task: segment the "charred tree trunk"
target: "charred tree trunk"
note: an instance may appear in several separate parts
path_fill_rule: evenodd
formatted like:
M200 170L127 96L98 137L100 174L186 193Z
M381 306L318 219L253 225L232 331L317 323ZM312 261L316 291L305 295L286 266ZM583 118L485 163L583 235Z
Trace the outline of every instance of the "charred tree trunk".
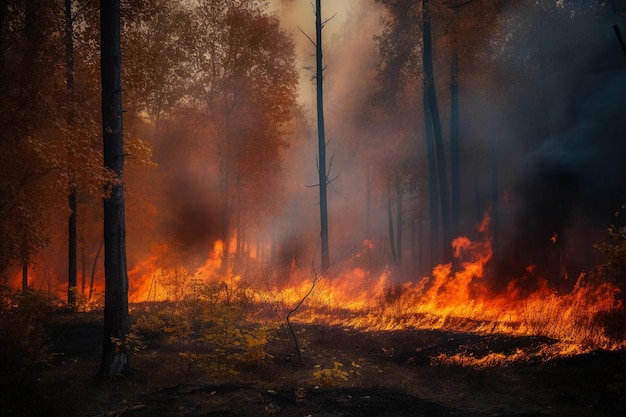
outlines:
M428 136L429 126L430 124L433 141L429 146L429 172L431 176L436 171L436 176L431 185L431 193L436 186L439 193L431 194L430 199L439 199L440 205L441 235L443 246L443 255L445 259L449 258L450 250L450 208L447 173L440 116L437 100L433 62L432 36L430 19L429 0L422 0L423 14L423 54L425 122ZM431 201L431 210L435 207Z
M439 205L437 173L437 162L434 135L432 125L432 121L430 105L428 98L426 86L424 84L424 95L423 99L425 126L425 132L427 148L428 168L429 201L430 227L430 231L432 243L430 254L431 254L431 263L434 265L440 262L440 251L438 250L441 236L440 231L440 218Z
M450 150L451 195L451 237L454 238L460 234L461 193L461 179L460 136L459 105L459 67L458 52L456 49L456 34L453 34L453 55L451 63L450 84Z
M72 183L74 175L70 175L70 194L68 199L70 214L68 224L68 291L67 295L68 305L72 307L76 305L77 281L77 191L75 184ZM72 4L71 0L64 0L65 26L66 54L66 86L68 94L71 98L74 86L74 52L73 35ZM72 144L68 143L70 150L69 156L70 170L73 169L72 162ZM73 117L71 109L68 115L68 125L71 127Z
M318 164L319 191L320 199L320 218L321 268L323 274L330 268L329 253L329 235L328 224L327 191L328 179L326 169L326 148L324 118L323 103L323 74L322 51L322 37L321 0L316 0L316 5L315 9L316 17L316 81L317 103L318 146L319 159Z
M86 287L87 274L86 255L84 246L84 242L81 238L81 293L84 297L85 293Z
M499 179L498 161L493 136L490 142L491 160L491 223L492 249L493 259L500 259L500 234L499 225L500 221L499 192L498 177Z
M29 261L25 257L22 262L22 292L25 293L28 291L28 277Z
M70 213L68 225L68 301L68 305L72 307L76 307L77 281L77 223L76 219L77 201L77 195L76 188L73 186L69 196L69 203Z
M102 104L104 155L104 165L117 175L116 181L108 185L109 196L104 201L105 297L103 351L99 375L111 379L117 375L126 375L129 371L129 350L126 344L126 338L129 332L128 301L128 280L126 251L124 186L123 181L124 153L123 142L120 33L120 0L100 0L101 48Z

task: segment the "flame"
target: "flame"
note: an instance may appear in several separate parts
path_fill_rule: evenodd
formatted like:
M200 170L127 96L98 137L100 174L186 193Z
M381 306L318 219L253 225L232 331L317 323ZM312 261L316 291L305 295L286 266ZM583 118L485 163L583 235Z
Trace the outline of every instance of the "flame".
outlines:
M224 269L225 243L217 240L203 263L193 270L168 260L169 247L165 245L153 248L153 254L129 269L129 299L130 303L168 301L183 302L202 288L212 291L211 295L230 297L235 293L245 294L245 298L259 306L270 306L275 315L283 318L291 311L293 320L303 323L319 323L354 327L365 330L394 330L410 328L434 329L492 335L541 336L554 340L531 353L526 350L515 352L491 352L481 357L442 354L432 359L436 363L478 367L502 365L528 359L529 354L546 358L579 354L596 349L618 349L626 347L623 334L616 337L606 330L603 318L624 314L617 287L590 274L580 274L569 293L560 293L550 286L547 279L540 280L537 289L530 294L519 285L523 278L509 282L505 290L494 292L484 278L493 255L491 239L486 232L490 218L486 216L477 228L481 234L478 240L458 236L451 244L454 262L437 265L428 276L420 276L403 283L394 282L391 268L378 273L367 270L361 261L374 247L373 241L365 240L357 254L348 263L358 265L328 276L299 269L296 263L292 262L287 286L272 285L272 275L262 272L256 282ZM536 268L529 264L525 273L536 275ZM19 283L19 274L14 274L12 281ZM59 286L59 294L68 291Z
M155 253L137 264L128 272L129 278L129 302L156 301L181 301L193 280L218 280L224 254L224 243L219 240L214 243L213 248L202 266L193 271L189 271L186 267L180 266L172 268L167 268L162 265L162 259L168 251L167 245L163 245L155 249Z
M203 265L193 272L183 268L167 269L158 266L158 256L153 256L135 266L129 273L132 279L130 300L135 301L183 301L185 294L200 283L220 282L226 287L244 288L248 297L260 305L274 305L276 311L282 308L282 314L299 307L294 319L303 323L322 323L354 327L366 330L394 330L406 328L438 329L486 334L503 334L525 336L541 335L559 342L537 353L544 356L569 355L596 349L615 349L626 346L623 340L615 340L604 332L598 318L623 310L618 295L620 289L609 283L595 283L587 274L581 274L570 293L560 294L550 287L547 280L540 280L538 289L530 295L521 290L517 281L511 281L503 292L495 293L484 281L486 266L492 258L491 239L473 240L466 237L458 237L451 243L455 262L436 266L430 276L395 285L391 281L391 271L387 270L377 275L360 266L332 276L309 275L292 265L289 285L283 288L269 285L268 281L261 283L244 283L240 276L222 271L224 243L218 240ZM502 356L496 353L485 358L441 357L435 359L440 363L454 362L479 367L514 360L521 360L527 352ZM484 231L490 220L486 217L477 229ZM372 250L372 243L364 241L361 251ZM527 271L535 271L531 264Z

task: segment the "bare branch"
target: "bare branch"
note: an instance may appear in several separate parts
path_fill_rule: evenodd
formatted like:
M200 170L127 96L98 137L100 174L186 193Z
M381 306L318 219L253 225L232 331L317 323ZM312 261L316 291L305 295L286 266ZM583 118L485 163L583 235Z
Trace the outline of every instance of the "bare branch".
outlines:
M332 164L334 160L335 155L333 154L330 159L329 162L328 169L326 173L326 174L327 179L329 175L332 167Z
M338 195L342 197L344 197L337 189L334 185L334 181L339 178L341 174L338 174L337 176L327 181L327 184L331 186L331 187L335 192Z
M324 27L326 23L333 19L336 15L336 13L332 15L332 16L325 20L321 22L322 29Z
M315 42L303 29L298 26L298 30L309 40L314 47L316 47L317 46Z

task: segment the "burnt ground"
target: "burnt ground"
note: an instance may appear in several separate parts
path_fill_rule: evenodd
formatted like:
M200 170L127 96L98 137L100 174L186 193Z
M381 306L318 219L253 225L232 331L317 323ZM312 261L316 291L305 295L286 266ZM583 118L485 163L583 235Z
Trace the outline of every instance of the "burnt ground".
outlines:
M102 331L99 313L73 314L66 313L53 320L49 328L53 357L46 366L22 370L21 376L6 375L0 399L0 415L9 416L189 417L332 416L418 416L441 417L550 416L626 416L626 352L598 351L582 355L546 361L537 359L513 364L480 368L437 362L441 354L463 354L476 359L493 352L512 354L521 350L529 352L555 342L547 338L494 335L489 336L413 329L389 332L366 332L327 326L297 325L304 364L300 365L288 340L278 338L265 347L271 356L257 366L240 367L231 376L179 356L183 347L157 339L145 341L146 349L132 356L132 376L112 382L100 383L93 377L98 369Z

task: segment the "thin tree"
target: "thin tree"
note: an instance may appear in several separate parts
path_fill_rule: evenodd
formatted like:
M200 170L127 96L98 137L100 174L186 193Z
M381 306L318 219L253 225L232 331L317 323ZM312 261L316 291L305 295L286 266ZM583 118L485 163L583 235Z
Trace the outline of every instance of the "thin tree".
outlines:
M315 44L316 52L316 87L317 109L318 145L318 172L319 184L320 206L320 223L321 265L322 271L327 271L330 265L329 256L329 238L328 219L327 194L328 178L326 168L326 147L323 102L323 74L322 43L322 30L324 23L321 18L321 0L316 0L315 17L316 15L316 40Z
M70 183L70 191L68 200L70 212L68 224L68 305L72 306L76 306L77 276L77 191L75 184ZM66 86L68 94L71 98L74 88L74 48L73 37L72 0L65 0L65 26L66 60ZM71 125L73 116L71 109L67 115L68 121L68 125ZM70 182L74 179L70 177ZM69 164L73 163L70 159ZM69 146L72 146L70 142Z
M125 211L123 183L124 152L123 145L121 85L120 9L120 0L100 0L101 47L102 107L102 119L105 167L115 173L116 180L108 184L107 197L104 201L104 230L105 296L103 352L99 373L101 377L112 378L117 375L127 375L129 370L129 352L124 340L129 332L128 303L128 283L125 228Z
M429 0L422 0L423 22L423 57L424 85L424 103L425 121L427 136L430 184L431 214L431 221L437 206L432 200L439 198L442 230L443 256L447 258L450 250L450 208L447 173L442 130L437 99L433 63L433 51ZM439 195L433 193L435 189L439 190Z

